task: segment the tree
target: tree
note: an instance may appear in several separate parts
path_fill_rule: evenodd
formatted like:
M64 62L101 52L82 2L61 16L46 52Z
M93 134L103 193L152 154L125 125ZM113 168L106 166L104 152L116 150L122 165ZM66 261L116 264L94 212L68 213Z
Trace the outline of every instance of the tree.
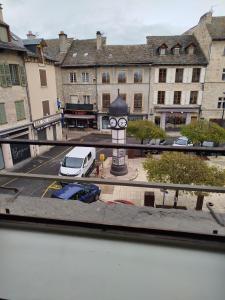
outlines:
M153 181L160 182L177 184L200 185L223 186L225 185L225 170L219 169L215 167L209 165L198 157L189 154L185 154L181 152L166 152L161 155L160 159L151 157L151 156L146 159L143 164L144 168L147 173L147 177L148 181ZM178 198L178 190L175 195L174 207L176 207L176 203Z
M166 135L164 131L153 123L153 122L146 120L138 120L134 121L129 121L128 124L127 132L129 135L133 135L136 139L140 140L142 145L144 142L144 140L148 139L165 138Z
M194 144L201 144L201 146L204 141L211 141L217 144L225 142L225 129L215 123L208 121L204 120L200 120L187 125L186 125L181 128L181 134L189 138Z

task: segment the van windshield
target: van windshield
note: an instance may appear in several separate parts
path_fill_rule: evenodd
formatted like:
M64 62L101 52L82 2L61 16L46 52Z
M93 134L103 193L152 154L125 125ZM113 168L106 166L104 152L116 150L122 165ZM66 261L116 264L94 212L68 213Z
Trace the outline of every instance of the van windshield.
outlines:
M82 166L83 160L82 158L69 157L65 157L65 158L62 165L63 167L72 168L80 168Z

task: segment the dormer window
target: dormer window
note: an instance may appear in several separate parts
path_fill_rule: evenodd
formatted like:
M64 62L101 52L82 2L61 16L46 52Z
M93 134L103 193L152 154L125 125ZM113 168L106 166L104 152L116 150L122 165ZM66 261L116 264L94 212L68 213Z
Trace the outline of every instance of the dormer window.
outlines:
M195 51L196 46L194 44L190 44L187 48L186 46L186 50L187 54L192 55L196 52Z
M176 45L171 48L173 49L171 49L173 54L176 55L180 55L180 52L181 46L178 42Z
M166 49L168 48L166 44L162 44L159 48L158 50L160 55L166 55Z

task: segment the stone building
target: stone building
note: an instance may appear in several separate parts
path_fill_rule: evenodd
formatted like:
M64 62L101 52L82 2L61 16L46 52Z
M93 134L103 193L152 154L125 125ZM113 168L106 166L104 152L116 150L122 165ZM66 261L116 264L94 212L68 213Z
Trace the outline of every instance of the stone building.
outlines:
M11 33L10 28L3 20L2 9L0 5L0 138L15 138L26 139L31 138L31 134L30 109L27 94L27 85L24 62L24 58L26 54L26 50L17 37ZM16 164L31 156L31 150L29 146L22 144L2 144L0 147L0 169L13 167Z
M32 127L31 133L32 135L32 139L43 140L62 140L62 134L61 113L57 107L57 96L56 83L55 60L43 52L47 45L44 39L38 38L30 31L27 35L27 39L23 40L23 43L27 51L25 58L25 64L29 93L29 98ZM47 150L50 146L33 146L34 155L38 155Z
M208 12L200 18L199 23L194 27L187 31L186 34L191 34L195 36L199 43L208 61L208 65L206 71L204 82L204 89L202 105L202 112L201 116L204 118L209 119L216 121L221 124L225 125L224 119L225 97L225 16L213 17L212 12Z
M196 39L193 35L170 36L157 36L147 37L147 44L137 45L107 45L105 37L98 31L95 39L83 40L68 39L64 33L64 39L60 35L57 43L55 39L53 47L51 40L47 40L49 54L63 55L62 59L58 61L57 84L58 91L67 108L69 102L69 113L65 115L70 127L97 127L101 130L108 130L108 108L111 101L116 98L118 89L120 90L120 94L127 102L129 109L129 119L151 119L163 128L170 130L178 130L180 125L189 123L199 116L202 99L202 92L207 60ZM61 43L66 45L61 47Z

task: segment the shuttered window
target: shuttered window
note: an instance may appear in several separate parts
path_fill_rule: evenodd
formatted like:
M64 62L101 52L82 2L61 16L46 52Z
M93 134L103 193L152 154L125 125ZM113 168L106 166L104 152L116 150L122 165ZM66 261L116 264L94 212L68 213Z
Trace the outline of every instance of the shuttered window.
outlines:
M19 69L19 65L15 64L10 64L9 67L10 72L11 76L11 79L12 85L20 85ZM5 73L7 77L8 68L6 66L8 65L5 65Z
M20 65L19 68L19 72L20 82L21 86L26 86L26 81L27 83L26 76L26 75L24 66Z
M177 105L181 104L181 91L174 91L174 104Z
M105 94L102 95L102 108L105 109L109 108L110 102L110 94L105 93Z
M47 99L46 101L42 101L43 115L43 116L47 116L50 115L50 111L49 102Z
M25 114L24 101L22 100L20 101L16 101L15 104L17 119L17 121L24 120L26 118Z
M0 123L1 125L7 123L6 115L5 110L5 104L4 103L0 103Z
M197 104L198 96L198 91L191 91L190 96L190 104Z
M142 94L140 93L136 93L138 94L134 94L134 110L137 111L141 111L142 109Z
M47 86L47 79L46 70L42 69L40 69L39 72L40 76L40 80L41 86Z
M4 64L0 64L0 85L3 87L7 87L7 82L5 72L5 66Z
M158 91L158 95L157 104L161 104L159 105L165 104L165 91Z
M199 82L200 80L200 78L201 68L193 68L192 78L192 82Z

